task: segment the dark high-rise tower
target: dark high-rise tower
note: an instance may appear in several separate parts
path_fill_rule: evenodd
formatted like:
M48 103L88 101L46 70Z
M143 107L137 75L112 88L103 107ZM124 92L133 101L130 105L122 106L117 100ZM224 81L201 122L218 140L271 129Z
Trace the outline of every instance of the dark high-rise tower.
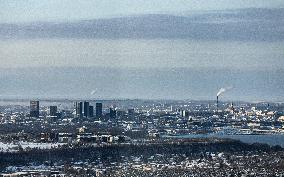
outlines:
M218 113L219 105L219 97L217 95L216 101L216 105L217 111Z
M57 116L57 106L50 106L49 109L50 116Z
M30 101L30 117L37 117L38 119L39 115L39 101Z
M102 116L102 103L96 103L96 117L97 117L101 118Z
M110 117L111 119L115 119L116 117L116 110L114 108L110 108Z
M93 106L89 106L89 117L94 117L94 107Z
M84 115L85 117L89 117L89 102L85 101L84 104Z
M83 115L83 102L77 102L75 103L76 105L76 114L78 117L82 117Z

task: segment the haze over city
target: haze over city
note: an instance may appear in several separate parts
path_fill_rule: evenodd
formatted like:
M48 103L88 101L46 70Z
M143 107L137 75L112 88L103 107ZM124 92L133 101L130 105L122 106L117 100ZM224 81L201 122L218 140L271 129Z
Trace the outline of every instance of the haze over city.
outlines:
M85 0L81 1L71 0L0 0L0 176L11 177L37 176L52 177L78 176L113 177L151 177L155 176L172 177L193 177L234 176L251 177L284 176L284 0L278 0Z

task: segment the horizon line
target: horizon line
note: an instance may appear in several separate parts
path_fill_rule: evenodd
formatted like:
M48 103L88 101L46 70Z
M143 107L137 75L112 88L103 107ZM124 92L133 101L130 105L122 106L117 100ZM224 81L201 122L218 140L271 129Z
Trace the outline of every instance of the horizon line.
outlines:
M15 98L3 97L5 98L0 98L0 102L10 102L8 101L15 102L28 102L32 100L34 100L46 102L68 102L87 101L91 102L96 101L133 101L137 100L146 101L189 101L197 102L199 101L204 102L208 101L209 102L216 102L216 99L188 99L190 98L184 99L164 98L118 98L120 97L114 98L97 98L77 97L69 97L71 98L63 97L59 98L49 97L33 97L19 98ZM253 103L284 103L284 100L280 101L281 100L252 100L248 101L242 100L235 100L221 99L223 100L219 100L219 102L234 102Z

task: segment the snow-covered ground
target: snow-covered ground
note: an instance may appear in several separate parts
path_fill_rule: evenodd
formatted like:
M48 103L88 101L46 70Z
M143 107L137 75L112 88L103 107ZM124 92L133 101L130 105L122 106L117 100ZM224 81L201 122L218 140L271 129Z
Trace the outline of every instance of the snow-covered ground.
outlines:
M22 142L12 143L6 143L0 142L0 152L14 152L18 151L21 146L24 150L27 150L31 148L48 149L55 148L59 146L66 144L64 143L40 143L28 142L24 142L20 141Z

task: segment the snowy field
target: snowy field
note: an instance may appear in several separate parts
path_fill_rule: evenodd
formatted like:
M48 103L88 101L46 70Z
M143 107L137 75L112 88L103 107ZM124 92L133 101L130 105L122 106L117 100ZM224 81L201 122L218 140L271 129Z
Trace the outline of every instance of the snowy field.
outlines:
M0 152L14 152L19 151L20 148L23 148L23 150L27 150L35 148L42 149L46 149L57 148L59 146L65 145L65 143L42 143L24 142L10 143L6 143L0 142Z

